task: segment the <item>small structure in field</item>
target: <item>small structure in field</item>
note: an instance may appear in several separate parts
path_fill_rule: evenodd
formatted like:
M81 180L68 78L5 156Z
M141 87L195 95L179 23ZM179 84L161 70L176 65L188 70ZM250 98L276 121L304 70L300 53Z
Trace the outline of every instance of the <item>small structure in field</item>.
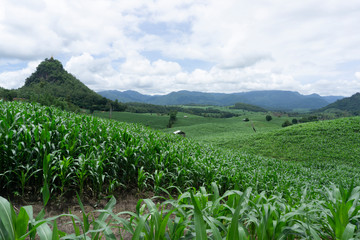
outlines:
M176 135L180 135L184 137L186 137L186 136L185 132L181 131L182 130L178 130L174 132L172 132Z

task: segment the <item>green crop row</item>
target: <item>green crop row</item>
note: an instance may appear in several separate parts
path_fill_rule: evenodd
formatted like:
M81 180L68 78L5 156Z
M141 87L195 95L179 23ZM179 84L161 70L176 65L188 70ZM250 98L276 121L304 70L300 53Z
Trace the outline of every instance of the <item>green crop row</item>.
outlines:
M300 162L289 162L261 157L229 150L223 150L209 146L204 146L184 138L151 130L140 125L129 124L61 111L55 108L26 103L0 101L0 161L0 189L3 195L11 196L15 194L24 195L27 191L39 192L47 188L55 195L62 195L67 192L75 192L91 194L95 196L112 193L117 189L136 188L140 190L152 190L156 193L163 187L177 186L182 190L192 187L210 186L212 182L218 184L221 192L236 188L243 190L251 186L256 192L264 191L268 194L280 191L288 201L296 201L305 185L316 199L318 189L325 185L343 183L346 187L354 178L357 185L360 171L357 162L341 162L337 161L325 162L310 161Z
M116 201L113 196L104 209L87 214L79 198L79 204L82 211L82 219L72 214L64 214L45 219L42 211L38 216L34 218L31 206L22 207L17 215L10 203L0 196L0 239L36 239L36 235L41 239L112 239L121 239L125 237L137 240L138 239L194 239L201 240L212 239L217 240L230 239L266 239L340 239L344 240L353 239L359 239L360 235L360 187L339 188L334 186L321 190L327 201L308 200L306 191L303 192L300 202L297 206L291 206L278 194L267 197L265 193L253 193L250 187L243 192L234 190L227 191L224 195L220 195L216 184L212 184L212 192L208 193L204 187L198 191L190 190L182 194L176 199L170 199L158 204L149 199L139 200L135 212L113 212ZM70 217L69 222L73 227L73 231L69 233L61 232L58 228L56 220L62 217ZM98 213L96 218L93 213Z

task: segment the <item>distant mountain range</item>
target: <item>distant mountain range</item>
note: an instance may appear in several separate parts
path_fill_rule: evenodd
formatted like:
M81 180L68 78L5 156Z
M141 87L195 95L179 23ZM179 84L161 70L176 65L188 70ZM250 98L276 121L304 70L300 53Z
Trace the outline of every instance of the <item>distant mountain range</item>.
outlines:
M341 96L326 96L324 97L317 94L305 95L292 91L271 90L265 91L253 91L228 94L222 93L210 93L187 91L172 92L166 95L145 95L135 91L124 91L111 90L98 92L101 96L121 102L137 102L161 105L181 105L188 104L211 105L229 106L239 102L259 106L269 110L284 110L307 109L318 109L326 106L344 97Z

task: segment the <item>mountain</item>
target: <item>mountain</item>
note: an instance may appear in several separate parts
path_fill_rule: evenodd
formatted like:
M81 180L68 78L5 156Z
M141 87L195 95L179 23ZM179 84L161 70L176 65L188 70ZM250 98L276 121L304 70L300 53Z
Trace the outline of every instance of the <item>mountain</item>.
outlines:
M25 80L25 85L17 90L17 97L25 98L34 101L39 102L45 105L54 105L66 108L83 108L97 110L106 110L112 101L109 100L90 89L78 79L64 69L60 61L50 58L43 61L38 65L35 72ZM121 107L120 104L117 105L113 103L117 108Z
M100 95L105 96L113 100L117 99L124 102L138 102L162 105L177 105L190 104L213 105L219 105L228 106L233 105L236 103L243 103L250 104L271 110L283 110L306 109L317 109L325 106L331 103L332 99L338 99L338 97L322 97L318 94L302 95L298 92L274 90L264 91L256 91L236 93L229 94L221 93L209 93L186 91L173 92L166 95L156 95L152 96L148 95L144 95L134 91L128 91L122 92L114 90L112 91L106 91L98 92Z
M360 115L360 93L358 92L350 97L339 100L320 109L318 110L321 111L325 111L331 109L336 109L349 112L356 115Z
M338 100L340 100L344 98L343 96L323 96L323 97L328 103L329 101L329 105L330 104Z
M111 90L107 91L99 92L100 95L107 98L115 101L116 99L121 102L146 102L152 96L143 95L138 92L129 90L128 91L120 92L116 90Z

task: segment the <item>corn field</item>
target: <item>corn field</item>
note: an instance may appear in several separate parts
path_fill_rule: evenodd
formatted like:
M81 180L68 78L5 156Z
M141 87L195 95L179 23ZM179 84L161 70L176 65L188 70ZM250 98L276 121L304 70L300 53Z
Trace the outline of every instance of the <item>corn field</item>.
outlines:
M100 214L96 219L92 213L86 213L79 198L79 204L83 212L82 219L72 214L65 214L45 219L43 211L34 219L31 206L22 207L17 215L10 203L0 196L0 239L35 239L36 234L41 239L84 239L123 239L124 234L130 234L133 239L217 239L263 239L359 239L360 209L359 199L360 195L360 187L351 187L347 189L335 187L325 188L323 192L327 198L327 201L316 200L308 201L305 191L299 204L292 206L280 195L273 195L267 198L263 191L261 194L253 193L250 187L243 192L235 190L229 190L221 196L216 184L212 184L212 192L208 194L203 186L198 192L191 190L181 194L177 199L170 199L158 204L149 199L139 200L135 212L126 212L114 213L112 210L116 202L113 196L103 210L97 210ZM58 230L56 220L62 217L70 217L73 228L73 234L65 233Z
M282 161L198 144L190 140L152 130L140 125L129 124L61 111L55 108L28 103L0 101L0 196L0 239L34 239L36 234L42 239L102 239L112 239L124 232L130 233L134 239L344 239L359 238L359 178L359 163L302 161ZM68 235L57 230L56 219L63 216L45 219L43 213L34 218L30 206L22 207L17 215L6 198L16 195L25 197L29 192L42 194L44 205L51 199L79 192L79 205L84 194L99 197L112 194L116 191L135 188L140 192L149 190L158 194L169 191L169 199L158 205L148 199L140 200L135 213L112 213L115 198L112 199L97 219L91 217L91 213L85 213L82 219L73 216L74 234ZM174 187L181 193L177 199L170 198ZM121 217L125 214L131 218Z

